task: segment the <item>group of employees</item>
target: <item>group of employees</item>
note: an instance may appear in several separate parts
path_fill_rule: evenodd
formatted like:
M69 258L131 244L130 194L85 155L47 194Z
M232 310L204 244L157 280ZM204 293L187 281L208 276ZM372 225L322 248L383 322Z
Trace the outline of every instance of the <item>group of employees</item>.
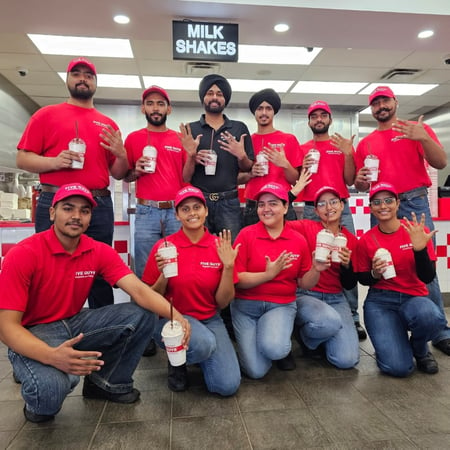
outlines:
M292 336L298 341L305 357L324 358L338 369L353 369L359 362L359 341L368 337L358 315L358 282L369 287L364 304L364 323L375 350L377 365L383 373L404 378L416 369L432 375L439 369L428 343L450 356L450 335L436 272L435 233L426 192L431 183L426 167L445 168L447 156L433 130L422 121L404 121L397 117L398 101L390 87L379 86L370 94L369 103L378 128L353 147L354 136L328 135L333 115L328 103L316 100L308 109L308 124L314 137L302 146L294 135L275 129L274 117L281 108L280 96L270 87L255 93L248 102L257 123L257 132L251 135L245 124L223 114L233 92L227 79L217 74L206 75L200 82L199 97L205 112L197 122L182 123L176 132L165 125L173 107L167 91L156 85L143 91L141 109L147 123L144 128L130 133L124 141L116 123L93 107L98 77L94 64L82 56L69 62L66 82L70 97L65 103L43 107L32 116L17 146L17 167L40 175L40 193L36 213L35 234L14 246L4 258L0 275L0 339L7 345L15 381L21 385L26 420L37 423L53 420L66 398L84 376L83 397L133 404L141 395L133 385L133 374L142 356L150 356L165 345L160 333L168 320L178 320L183 328L187 363L177 367L168 362L168 387L175 392L188 389L188 365L199 365L208 391L227 397L237 392L242 376L258 379L265 376L274 363L282 371L297 367L291 348ZM114 228L113 205L109 189L110 177L136 183L134 273L111 246ZM349 185L369 194L372 228L357 240L348 201ZM168 262L158 250L167 244L176 246L178 275L166 278L164 268ZM113 286L124 290L133 301L114 305ZM333 251L323 258L319 234L343 245L328 245ZM305 205L303 219L298 220L292 204L300 193ZM373 171L365 162L368 155L378 158L377 181L372 181ZM245 208L241 209L237 186L245 183ZM74 139L85 144L81 151L68 143Z

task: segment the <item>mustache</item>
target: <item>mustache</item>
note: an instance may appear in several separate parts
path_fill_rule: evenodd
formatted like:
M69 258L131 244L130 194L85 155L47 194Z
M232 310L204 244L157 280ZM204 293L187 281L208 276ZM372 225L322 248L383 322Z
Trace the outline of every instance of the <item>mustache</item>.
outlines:
M382 107L384 108L380 108L376 113L378 114L382 112L390 112L390 109L388 108Z

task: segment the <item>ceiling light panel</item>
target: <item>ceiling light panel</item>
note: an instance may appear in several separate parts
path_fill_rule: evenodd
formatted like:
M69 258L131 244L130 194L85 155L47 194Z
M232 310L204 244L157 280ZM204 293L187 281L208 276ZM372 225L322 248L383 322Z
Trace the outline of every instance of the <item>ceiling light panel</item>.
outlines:
M141 89L143 88L140 81L140 77L137 75L130 75L108 74L97 74L97 87L123 88L136 88ZM58 74L63 81L66 81L66 72L59 72Z
M406 95L411 96L419 96L433 89L440 85L436 84L422 84L400 83L394 84L372 83L366 87L366 88L359 92L359 94L364 95L368 95L377 87L381 85L383 86L387 86L392 89L392 90L396 96Z
M239 63L270 64L301 65L309 65L320 52L323 48L313 47L307 47L272 46L256 45L243 45L239 45Z
M42 54L83 56L92 57L106 57L129 58L133 58L133 54L129 40L125 39L102 38L88 37L63 36L32 34L28 34L28 36Z
M364 82L361 83L357 82L333 82L311 81L299 81L294 87L291 91L291 93L309 93L332 94L355 94L368 84Z

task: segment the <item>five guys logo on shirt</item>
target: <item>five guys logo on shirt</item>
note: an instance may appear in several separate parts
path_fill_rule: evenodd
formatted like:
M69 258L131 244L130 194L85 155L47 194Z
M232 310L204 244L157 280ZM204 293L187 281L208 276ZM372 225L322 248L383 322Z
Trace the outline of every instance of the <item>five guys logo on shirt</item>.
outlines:
M84 271L76 271L75 274L75 279L92 278L94 278L96 273L96 271L90 270L86 270Z
M217 268L221 267L221 263L217 262L213 262L201 261L200 264L201 267L206 268Z

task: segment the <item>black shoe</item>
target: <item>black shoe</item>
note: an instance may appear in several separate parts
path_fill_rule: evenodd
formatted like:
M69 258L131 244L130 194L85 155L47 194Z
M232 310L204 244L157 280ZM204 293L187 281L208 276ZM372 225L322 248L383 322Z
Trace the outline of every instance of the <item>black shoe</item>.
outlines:
M149 343L145 349L143 353L143 356L148 357L156 355L157 349L156 343L154 339L151 339Z
M324 344L320 344L316 349L309 349L303 341L299 329L296 325L294 328L294 336L301 348L302 353L302 357L316 360L320 360L326 358L326 352Z
M172 366L168 361L168 385L169 389L175 392L181 392L187 390L188 386L187 368L186 364L179 366Z
M364 340L367 338L367 334L365 330L361 324L359 323L361 322L355 322L355 327L357 331L358 337L360 341Z
M450 338L446 339L444 339L440 341L435 344L432 345L447 355L449 355L450 357Z
M25 404L23 410L25 418L29 421L35 423L42 423L50 421L54 419L56 417L53 415L42 415L34 413L26 409L26 405Z
M296 364L292 353L291 351L286 357L279 360L276 360L276 364L279 370L286 371L293 370L296 368Z
M439 370L437 362L431 352L428 352L425 356L421 357L419 357L415 356L416 361L416 365L418 370L428 374L434 374L438 372Z
M118 403L122 403L126 404L135 402L139 399L140 395L139 390L133 388L130 392L124 393L112 393L105 390L101 388L96 385L87 377L85 377L84 382L82 393L85 398L93 399L97 399L108 400L112 402Z

